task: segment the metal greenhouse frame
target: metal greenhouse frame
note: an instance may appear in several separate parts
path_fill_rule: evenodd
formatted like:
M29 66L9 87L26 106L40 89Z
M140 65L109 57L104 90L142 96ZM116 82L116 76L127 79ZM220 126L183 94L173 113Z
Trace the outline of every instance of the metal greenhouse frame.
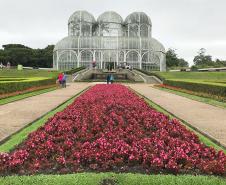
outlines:
M98 17L97 22L91 14L86 11L77 11L69 17L68 26L68 36L59 41L54 48L53 61L53 68L60 70L66 70L82 66L86 66L88 67L95 61L97 68L106 69L110 63L115 68L120 65L130 65L133 67L148 70L155 70L166 71L165 50L162 44L152 37L152 24L150 19L144 12L135 12L131 14L123 21L122 17L115 12L109 11L102 14Z

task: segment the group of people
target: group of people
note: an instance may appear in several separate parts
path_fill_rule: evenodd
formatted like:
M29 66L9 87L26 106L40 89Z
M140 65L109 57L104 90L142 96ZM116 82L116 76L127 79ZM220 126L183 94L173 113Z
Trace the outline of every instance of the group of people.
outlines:
M62 73L61 72L58 76L57 83L59 83L59 86L60 84L62 88L66 88L66 74Z
M8 61L6 66L2 64L4 63L1 62L0 65L0 69L6 68L8 69L12 68L11 67L10 61L9 63Z
M113 84L114 80L114 76L112 74L108 74L107 77L107 84Z

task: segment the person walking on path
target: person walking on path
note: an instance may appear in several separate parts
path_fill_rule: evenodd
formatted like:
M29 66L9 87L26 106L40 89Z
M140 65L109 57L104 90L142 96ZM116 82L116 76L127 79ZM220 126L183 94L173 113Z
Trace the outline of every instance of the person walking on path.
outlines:
M114 77L112 73L110 76L110 81L112 85L114 81Z
M65 88L66 88L66 79L67 77L65 73L63 73L62 82L62 87Z
M63 74L61 72L58 76L58 80L57 80L60 86L61 85L62 85Z

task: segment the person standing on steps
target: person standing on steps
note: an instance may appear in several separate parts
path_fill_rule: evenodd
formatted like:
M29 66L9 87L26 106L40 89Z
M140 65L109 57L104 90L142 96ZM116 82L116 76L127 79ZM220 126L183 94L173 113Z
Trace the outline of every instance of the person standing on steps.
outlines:
M110 76L110 82L112 85L114 81L114 77L112 73Z
M107 84L111 83L110 82L110 74L108 74L107 77Z

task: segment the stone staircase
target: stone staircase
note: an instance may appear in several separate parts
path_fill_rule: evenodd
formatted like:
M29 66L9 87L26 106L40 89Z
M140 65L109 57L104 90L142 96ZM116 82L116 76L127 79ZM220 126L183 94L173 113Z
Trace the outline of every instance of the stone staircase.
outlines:
M73 82L88 81L106 81L106 78L108 74L113 74L115 80L123 82L123 81L128 82L128 81L140 83L157 84L162 84L162 81L156 77L154 76L149 76L139 71L135 70L122 69L118 69L113 71L109 71L98 69L87 69L89 68L82 70L72 75L67 75L67 83Z
M133 70L134 73L138 75L143 79L144 83L153 84L162 84L163 83L160 79L155 76L149 76L139 71L135 70Z

